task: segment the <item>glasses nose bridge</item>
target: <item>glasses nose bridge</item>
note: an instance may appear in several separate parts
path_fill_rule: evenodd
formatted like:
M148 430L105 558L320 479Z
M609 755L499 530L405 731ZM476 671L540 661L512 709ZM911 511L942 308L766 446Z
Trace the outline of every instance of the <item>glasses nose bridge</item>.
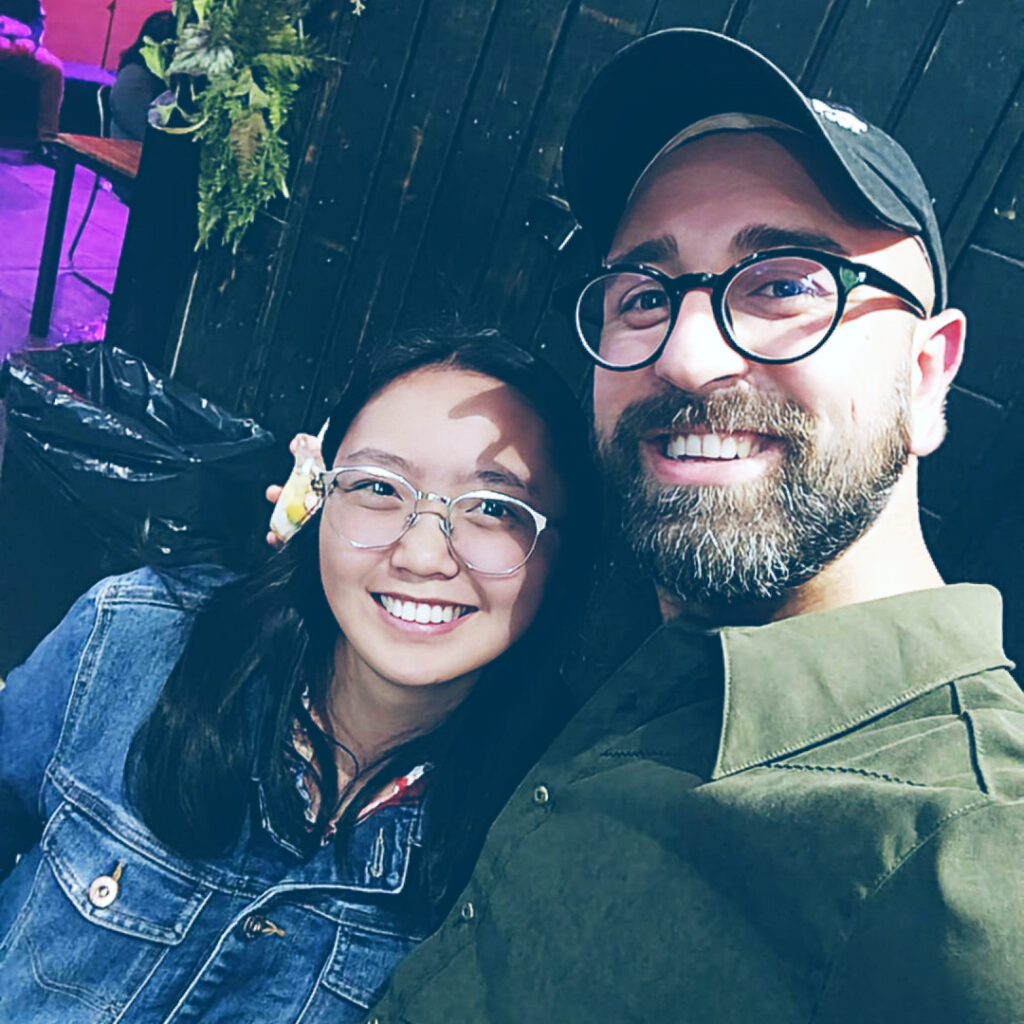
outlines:
M432 492L426 492L415 490L415 499L413 509L407 520L403 535L411 529L423 515L432 515L437 517L439 528L446 538L450 538L451 532L451 510L454 499ZM422 508L423 502L433 502L441 504L441 509Z
M710 272L696 272L681 275L672 279L669 283L669 291L674 307L677 312L685 295L691 291L707 288L712 290L721 276Z

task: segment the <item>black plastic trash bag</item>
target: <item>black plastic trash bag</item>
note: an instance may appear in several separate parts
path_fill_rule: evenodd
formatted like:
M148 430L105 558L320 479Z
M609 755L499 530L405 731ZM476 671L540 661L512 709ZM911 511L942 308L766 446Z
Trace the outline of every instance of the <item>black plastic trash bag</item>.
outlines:
M239 566L261 541L270 507L261 499L264 486L282 473L273 453L274 437L251 420L234 416L173 381L156 376L139 358L101 342L14 353L0 368L0 397L6 409L6 438L0 482L0 530L4 539L0 564L0 675L27 652L56 622L76 596L103 575L143 565L176 565L209 561Z

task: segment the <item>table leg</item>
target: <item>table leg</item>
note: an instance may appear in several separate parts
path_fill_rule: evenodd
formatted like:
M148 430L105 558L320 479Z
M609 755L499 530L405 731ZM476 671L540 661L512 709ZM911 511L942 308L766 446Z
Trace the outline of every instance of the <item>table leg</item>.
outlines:
M68 152L59 150L49 208L30 324L30 332L37 337L44 337L48 334L65 227L76 162Z

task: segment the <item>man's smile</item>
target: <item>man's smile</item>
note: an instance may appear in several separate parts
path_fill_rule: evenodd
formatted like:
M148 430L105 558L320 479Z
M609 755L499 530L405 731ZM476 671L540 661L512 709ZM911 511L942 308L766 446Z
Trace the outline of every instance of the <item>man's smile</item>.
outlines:
M680 431L665 431L646 434L640 440L640 448L645 462L654 477L661 483L673 485L723 485L748 481L761 475L765 470L779 461L785 444L779 437L747 431L726 432L709 430L701 426L692 426Z
M757 454L768 440L761 435L749 432L726 433L706 432L696 429L691 429L684 433L664 435L664 456L675 459L696 458L719 460L745 459Z

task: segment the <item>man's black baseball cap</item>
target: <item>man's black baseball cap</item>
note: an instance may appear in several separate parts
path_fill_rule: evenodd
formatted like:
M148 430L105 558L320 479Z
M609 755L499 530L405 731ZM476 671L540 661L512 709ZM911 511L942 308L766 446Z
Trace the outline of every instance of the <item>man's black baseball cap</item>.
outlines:
M919 236L932 264L936 290L935 311L946 306L946 269L940 233L927 187L905 150L888 135L847 109L807 97L782 71L757 51L727 36L700 29L675 28L648 35L622 49L591 83L570 125L563 152L563 171L569 204L579 224L601 250L606 252L635 184L656 157L668 149L683 130L716 115L735 114L784 124L823 144L823 152L879 222L904 233Z

